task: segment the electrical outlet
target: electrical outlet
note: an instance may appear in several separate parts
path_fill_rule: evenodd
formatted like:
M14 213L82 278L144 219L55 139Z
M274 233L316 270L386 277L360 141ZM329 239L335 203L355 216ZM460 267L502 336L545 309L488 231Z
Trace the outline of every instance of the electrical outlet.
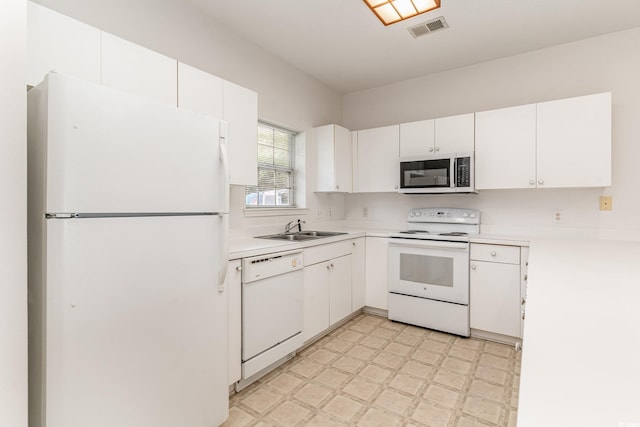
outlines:
M329 207L328 210L328 217L332 217L332 207Z
M316 217L318 218L322 218L323 216L323 211L320 209L319 208L316 212Z
M562 211L560 210L557 210L553 211L553 218L552 220L554 224L560 224L563 222L563 218Z
M611 211L612 209L612 196L600 196L599 201L599 209L602 211Z
M367 207L363 207L362 210L362 216L363 218L367 218L368 216L368 209Z

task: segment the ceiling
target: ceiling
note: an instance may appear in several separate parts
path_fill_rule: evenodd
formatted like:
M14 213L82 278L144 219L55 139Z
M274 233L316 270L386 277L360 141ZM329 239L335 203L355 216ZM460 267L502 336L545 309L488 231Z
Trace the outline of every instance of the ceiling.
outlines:
M243 38L258 45L339 92L348 93L547 47L640 26L640 0L442 0L440 9L385 27L361 0L186 0ZM407 28L441 16L447 20L449 28L414 39Z

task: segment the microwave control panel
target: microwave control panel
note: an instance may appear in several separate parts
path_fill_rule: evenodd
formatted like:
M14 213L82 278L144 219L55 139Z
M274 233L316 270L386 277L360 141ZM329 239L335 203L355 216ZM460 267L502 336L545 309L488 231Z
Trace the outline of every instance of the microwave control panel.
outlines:
M456 187L471 187L471 157L460 157L455 159L456 177Z

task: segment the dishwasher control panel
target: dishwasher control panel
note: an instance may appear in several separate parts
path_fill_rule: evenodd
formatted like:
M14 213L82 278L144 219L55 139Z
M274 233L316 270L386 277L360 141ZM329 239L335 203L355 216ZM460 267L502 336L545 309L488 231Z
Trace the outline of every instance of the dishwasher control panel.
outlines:
M290 272L302 269L304 266L302 251L291 251L289 252L283 252L242 259L242 282L247 283Z

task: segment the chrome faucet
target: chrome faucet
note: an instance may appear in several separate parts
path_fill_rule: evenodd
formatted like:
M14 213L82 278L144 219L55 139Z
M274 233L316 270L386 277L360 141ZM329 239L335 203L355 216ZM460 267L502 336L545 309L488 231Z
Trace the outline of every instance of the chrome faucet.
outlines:
M296 220L298 221L294 220L291 221L285 225L284 234L288 233L294 228L297 226L299 230L299 232L302 232L302 224L305 224L306 222L299 219Z

